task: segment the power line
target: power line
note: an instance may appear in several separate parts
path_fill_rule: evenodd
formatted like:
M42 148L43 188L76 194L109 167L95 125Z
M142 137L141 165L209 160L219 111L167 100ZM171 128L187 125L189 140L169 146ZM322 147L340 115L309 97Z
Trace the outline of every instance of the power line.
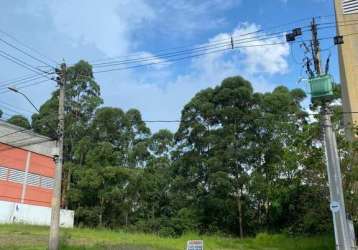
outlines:
M260 29L255 31L239 35L242 36L246 36L265 32L269 30L273 30L284 27L294 24L298 23L302 23L304 21L311 20L312 17L306 17L282 24L277 25L275 26L271 26L264 29ZM94 60L93 59L92 63L98 62L101 62L110 60L123 58L127 58L135 56L139 54L140 56L140 53L133 53L132 55L120 56L116 57L112 57ZM198 45L196 44L192 44L190 45L186 45L169 48L157 50L156 49L155 53L158 53L166 51L175 50L180 49L194 47ZM320 18L325 16L317 16L317 18Z
M26 85L24 84L31 82L35 80L41 79L44 77L40 76L37 76L35 77L30 78L26 79L22 80L24 81L10 82L6 84L0 85L0 91L7 89L9 88L7 87L14 87L14 86L18 87L22 85Z
M173 58L184 55L195 55L196 53L209 51L213 49L226 48L231 49L235 48L237 44L248 44L266 40L278 38L282 38L282 32L280 36L277 35L273 36L267 36L262 38L258 37L254 37L250 38L252 40L243 41L246 39L231 40L229 37L227 40L225 43L219 43L223 45L212 45L195 48L194 49L181 51L165 54L156 55L148 57L144 57L130 60L109 62L105 64L94 66L95 68L108 67L116 66L124 64L128 64L139 63L150 61L154 61L166 59ZM231 41L232 41L234 46L232 46Z
M0 80L0 85L5 84L9 82L15 82L20 81L24 79L26 79L30 77L34 77L38 75L36 74L37 75L31 74L27 74L23 76L22 76L7 80L1 81Z
M191 53L187 56L183 57L175 58L171 60L160 61L156 61L159 59L164 59L162 58L154 57L150 58L146 57L147 58L139 58L130 60L132 61L136 60L136 62L144 61L151 61L155 60L154 62L151 62L143 64L138 65L134 65L127 67L118 68L114 68L106 70L101 70L93 73L101 73L118 70L123 70L127 69L143 67L151 65L160 64L167 64L171 62L180 61L185 59L190 58L196 57L208 54L220 52L228 50L233 48L229 48L225 49L219 49L206 51L205 53L194 53L196 54ZM285 44L285 42L281 42L283 43L266 44L262 44L246 46L240 46L235 48L238 48L252 47L261 46L268 46L272 45ZM42 82L43 81L36 83L32 83L25 86L22 88L33 86ZM248 39L252 39L252 41L248 41L253 43L258 40L257 37L252 37L254 38L245 38ZM123 61L121 62L116 62L116 64L109 65L105 65L108 67L112 67L115 66L120 63L124 63ZM266 33L266 37L261 40L264 40L269 39L268 35ZM173 52L170 54L177 53L181 53L186 51L180 51L178 52ZM229 47L229 43L227 40L225 47ZM247 33L250 34L259 33L256 30L255 32ZM202 49L205 47L198 47L194 49ZM0 94L9 92L7 91L2 91L4 92L0 92ZM238 41L242 41L246 39L240 39ZM284 33L282 32L277 32L280 33ZM352 34L347 34L350 35L354 35Z
M24 116L24 115L19 112L15 106L15 108L9 107L8 107L1 105L1 101L0 104L0 110L4 110L3 109L7 110L11 112L14 112L16 114Z
M131 59L121 60L115 60L99 63L92 64L95 67L105 67L117 65L122 64L128 64L138 62L149 61L161 59L161 57L170 57L178 55L184 53L196 51L209 49L210 48L214 48L218 45L225 44L219 47L224 47L228 46L230 38L205 45L197 46L193 48L177 51L166 53L161 53L153 56L139 57L132 57ZM269 35L283 34L289 31L283 31L270 34L266 34L261 36L242 38L235 40L236 42L240 41L244 42L245 40L250 39L253 41L258 38L263 37L269 39ZM258 31L247 33L239 36L242 37L260 32L263 30ZM335 27L337 26L325 26L321 28L328 28ZM343 26L346 25L355 25L355 23L350 24L338 24ZM323 24L333 24L333 22L328 23ZM310 26L304 26L303 29ZM168 49L164 49L163 51L170 50ZM126 56L129 58L132 56Z
M231 37L230 37L220 42L208 43L207 45L203 45L195 47L190 49L175 51L174 52L158 54L153 56L140 57L127 60L114 61L104 62L106 63L93 64L94 67L103 67L122 64L127 64L131 63L147 61L159 59L172 57L177 55L186 54L190 54L195 52L206 51L209 49L213 49L218 48L231 46ZM257 36L253 37L243 38L233 40L234 44L239 44L252 42L271 39L277 38L281 38L285 31L281 31L283 32L279 32L268 34L261 36Z
M50 68L54 68L53 66L34 56L21 49L5 40L1 38L0 37L0 41L4 43L10 47L18 51L19 51L29 57L41 63L50 67Z
M168 59L165 61L157 61L144 64L142 64L130 66L120 68L116 68L105 70L96 71L93 73L103 73L107 72L125 70L137 68L160 64L167 64L173 62L181 61L186 59L198 57L205 55L232 50L234 50L231 48L227 48L225 49L221 49L211 50L206 52L200 53L195 54L172 59ZM233 48L236 49L252 47L258 47L271 46L283 44L286 44L286 42L279 42L278 43L262 44L258 45L242 46Z
M337 26L342 27L349 26L353 26L358 25L358 19L357 21L353 23L341 24L329 25L325 25L319 26L318 30L333 28L336 28Z
M176 58L164 61L159 61L136 65L125 67L118 68L114 68L106 70L95 71L94 73L103 73L107 72L125 70L144 67L154 65L167 63L179 61L186 59L197 57L209 54L227 51L229 50L245 48L256 47L261 47L278 45L287 44L286 40L285 42L268 43L264 44L249 45L243 46L237 46L232 49L230 46L230 48L213 50L206 52L194 54L193 55ZM324 40L331 39L334 37L325 37L318 40ZM355 35L358 34L358 33L353 33L344 35L345 36Z
M142 58L135 55L140 55L140 53L133 53L135 54L124 56L114 57L110 57L110 58L93 61L92 60L92 64L95 66L105 64L112 62L127 62L135 60L135 61ZM196 47L194 49L198 49L199 48L205 46L205 45L197 47L196 45L188 45L186 46L180 46L172 48L166 49L162 49L155 52L160 52L173 50L185 48L189 48L183 51L189 51L193 49L193 48L189 47ZM300 19L300 21L294 21L287 23L283 25L279 25L271 28L266 29L266 31L272 29L282 27L299 22L301 22L305 20L309 20L311 18L302 18L304 19ZM259 33L265 32L265 30L261 29L256 31L243 34L240 35L240 37L244 37L249 35L253 35ZM222 39L224 40L216 41L217 42L210 44L222 44L227 42L227 39ZM119 60L119 61L116 59L120 59L123 58L131 58L133 59ZM280 32L276 32L278 33L282 33L287 32L289 31L284 31ZM173 53L177 53L177 51L173 51L175 52L169 52L169 54ZM323 18L325 16L318 16L319 18ZM329 22L331 23L324 23L327 24L333 24L333 22ZM309 27L309 25L302 27L303 28Z
M20 45L27 49L32 51L52 62L57 65L59 63L57 62L51 58L35 49L34 48L29 46L30 45L27 45L19 40L15 37L7 32L6 32L2 30L0 30L0 34L1 33L7 36Z
M20 90L23 89L37 85L38 85L45 82L49 81L49 79L46 79L36 82L25 85L18 88L16 89ZM10 92L10 90L7 90L0 92L0 95L3 94Z
M43 76L47 78L49 78L44 74L49 74L49 73L38 69L27 63L9 54L4 51L0 50L0 56L15 63L16 64L27 69Z

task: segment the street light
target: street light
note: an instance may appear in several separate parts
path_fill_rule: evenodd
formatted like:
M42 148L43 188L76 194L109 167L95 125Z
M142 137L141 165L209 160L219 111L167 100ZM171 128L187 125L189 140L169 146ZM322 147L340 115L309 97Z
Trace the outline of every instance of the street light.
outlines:
M20 94L26 98L26 99L38 113L40 113L39 109L35 106L31 100L23 93L14 87L8 87L9 90L16 93ZM58 135L57 130L53 128L50 124L46 123L45 126L46 126L54 133L55 137L51 136L49 137L56 140L58 139Z
M18 93L25 97L27 100L34 108L39 114L40 112L38 109L26 95L18 90L14 87L8 87L9 90L13 92Z

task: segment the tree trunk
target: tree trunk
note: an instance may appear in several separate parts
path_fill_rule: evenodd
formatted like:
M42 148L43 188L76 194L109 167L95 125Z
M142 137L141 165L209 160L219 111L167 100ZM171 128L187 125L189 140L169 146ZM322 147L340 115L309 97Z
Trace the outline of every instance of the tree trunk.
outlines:
M68 209L68 202L66 198L66 197L68 193L70 188L71 176L71 168L68 168L67 174L65 171L63 171L63 175L64 177L62 181L62 186L61 203L61 207L67 209Z
M258 206L257 210L258 208L258 223L261 227L261 202L259 199Z
M103 219L104 203L104 198L102 197L100 197L100 205L99 220L99 226L102 227L103 225Z
M243 221L242 204L241 199L242 193L242 189L238 189L237 203L239 219L239 228L240 238L242 239L244 237L243 230Z
M99 226L102 227L102 210L99 214Z

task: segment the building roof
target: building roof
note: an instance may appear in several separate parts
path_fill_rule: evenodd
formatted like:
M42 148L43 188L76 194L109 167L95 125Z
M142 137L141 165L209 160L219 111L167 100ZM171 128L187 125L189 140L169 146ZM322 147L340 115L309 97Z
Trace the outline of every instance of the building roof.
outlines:
M55 153L57 148L56 145L56 141L50 138L36 133L30 130L25 129L21 127L8 123L4 121L0 120L0 143L1 143L20 148L40 154L52 157Z

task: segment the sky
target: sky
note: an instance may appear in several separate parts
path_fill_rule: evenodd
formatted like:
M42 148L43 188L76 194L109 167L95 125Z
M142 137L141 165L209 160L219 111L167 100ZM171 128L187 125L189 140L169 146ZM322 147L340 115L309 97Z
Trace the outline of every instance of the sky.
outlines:
M177 62L95 74L96 81L99 83L105 106L119 107L125 110L135 108L140 110L144 120L178 120L182 109L199 90L218 85L226 77L240 75L249 80L256 91L263 92L272 91L276 86L285 85L291 89L299 87L307 90L307 84L300 78L306 78L305 72L302 68L303 50L298 43L284 44L284 33L301 26L305 32L298 40L306 41L310 35L307 26L313 16L318 17L317 23L334 23L334 9L332 0L163 0L60 0L3 0L0 12L0 38L25 50L51 65L55 62L65 62L70 65L82 59L94 64L102 59L115 58L122 60L130 56L143 57L154 56L164 49L209 45L228 40L232 36L236 38L245 37L249 42L235 41L236 49L213 53ZM0 108L4 111L6 119L9 115L20 114L30 117L33 109L23 97L11 92L4 93L4 84L15 78L34 73L4 58L0 58ZM21 90L38 106L48 99L56 87L54 82L49 81ZM337 55L332 39L321 40L323 62L331 54L330 71L336 81L339 81ZM10 47L0 40L0 53L5 52L30 64L46 70L43 63L34 60ZM153 132L165 128L175 131L178 125L174 123L147 123ZM335 28L319 29L320 38L329 38L335 36ZM29 46L42 54L42 56L26 49L23 45ZM277 36L263 40L263 38L273 33ZM163 59L154 57L151 62L159 62ZM275 44L271 46L261 46L261 44ZM251 33L261 29L262 33Z

